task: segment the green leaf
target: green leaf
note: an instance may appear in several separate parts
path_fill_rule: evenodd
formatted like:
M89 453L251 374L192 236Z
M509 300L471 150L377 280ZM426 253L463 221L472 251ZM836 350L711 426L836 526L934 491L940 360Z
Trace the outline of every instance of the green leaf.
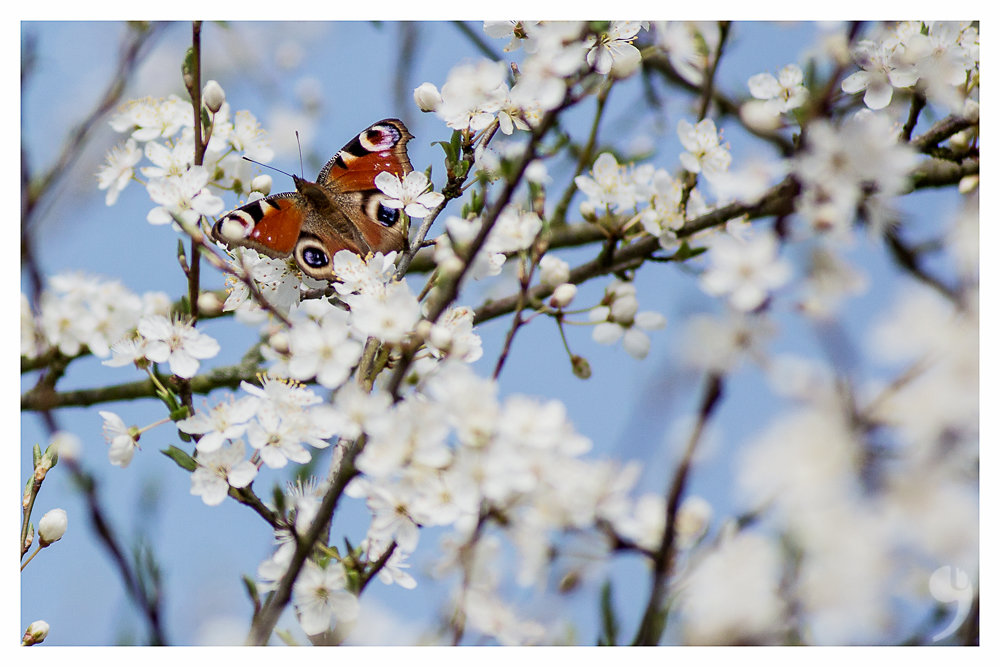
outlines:
M196 71L197 64L195 51L193 47L188 47L182 65L182 74L184 78L186 87L190 88L193 81L194 72Z
M277 484L275 484L272 490L272 499L276 512L281 516L285 515L287 506L285 494L281 486Z
M598 646L613 646L618 644L617 636L618 638L619 625L614 611L611 580L607 579L601 588L600 599L601 627L601 633L598 639Z
M433 145L440 145L445 153L446 160L446 164L454 164L459 158L461 154L460 143L456 144L454 136L460 133L454 132L451 140L447 142L443 141L433 142Z
M241 578L244 586L255 610L255 614L260 609L261 605L259 597L259 594L256 583L252 578L244 574Z
M193 457L185 451L171 445L166 449L160 451L176 463L182 468L192 473L197 468L197 464Z

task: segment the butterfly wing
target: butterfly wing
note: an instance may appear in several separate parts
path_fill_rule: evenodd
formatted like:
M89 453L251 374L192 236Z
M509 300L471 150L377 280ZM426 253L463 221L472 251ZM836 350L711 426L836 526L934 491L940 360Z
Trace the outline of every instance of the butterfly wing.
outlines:
M344 146L320 171L317 182L339 192L375 190L374 178L384 170L401 178L413 170L406 151L406 144L413 137L402 122L397 119L386 119L372 124Z
M296 191L272 195L250 202L220 217L211 230L213 238L225 244L250 247L268 256L279 258L288 257L294 248L309 212L307 200Z

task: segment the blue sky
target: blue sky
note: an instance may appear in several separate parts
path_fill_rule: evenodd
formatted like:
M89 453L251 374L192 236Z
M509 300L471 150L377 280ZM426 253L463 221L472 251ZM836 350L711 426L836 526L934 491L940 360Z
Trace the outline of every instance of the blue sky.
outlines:
M421 24L417 50L407 75L402 108L394 97L396 23L351 22L335 24L204 24L205 77L219 80L233 109L250 109L270 131L304 77L320 89L324 111L305 152L317 152L307 176L362 128L383 117L402 117L416 137L409 149L415 170L433 164L438 185L443 172L440 148L430 144L451 134L436 117L417 113L408 92L425 80L442 86L452 65L480 54L448 23ZM676 420L693 411L701 380L677 371L674 352L685 315L712 308L692 276L668 264L642 271L637 282L641 307L666 314L668 328L652 334L653 348L645 362L634 361L619 347L605 348L591 341L588 328L570 328L572 350L589 358L594 376L587 382L574 378L553 324L543 321L522 330L501 378L501 391L560 398L578 430L594 442L593 457L643 460L647 467L639 491L662 491L673 452L669 444ZM106 508L125 545L140 535L156 553L165 573L167 637L180 645L196 642L205 622L222 614L245 624L250 612L238 575L251 574L271 550L270 530L250 512L230 501L212 509L188 493L189 477L156 451L178 441L169 426L150 433L129 469L108 465L98 409L68 409L59 414L60 425L83 439L85 464L97 479ZM103 130L63 184L57 199L41 220L35 244L46 272L77 270L122 280L132 291L162 290L176 297L186 284L175 260L176 237L168 228L153 228L144 221L151 204L144 189L131 184L115 207L107 208L93 176L105 152L118 138ZM144 632L109 561L90 533L81 500L59 467L46 482L36 507L36 518L57 505L69 511L70 529L63 541L41 554L21 576L21 620L46 619L54 629L49 643L75 645L143 642ZM29 162L37 168L51 163L66 132L88 109L107 81L122 30L119 23L23 23L21 34L38 36L38 67L22 97L22 131ZM732 494L732 450L747 434L762 429L776 408L758 370L747 367L728 384L725 404L714 427L719 445L695 470L689 490L711 501L718 517L739 506ZM815 24L746 24L735 26L732 47L720 71L720 87L731 94L744 95L749 76L802 60L816 30ZM872 290L851 302L846 329L856 343L893 297L896 281L880 246L859 244L849 258L867 271ZM130 92L132 96L181 94L180 61L189 40L189 24L175 24L157 42L155 54ZM642 90L636 78L613 91L601 139L623 148L630 136ZM422 582L414 593L375 584L369 592L382 607L406 614L438 612L428 601L442 593ZM129 368L107 368L90 358L73 364L60 389L82 388L139 379ZM655 164L673 170L680 148L673 132L680 117L693 118L687 97L667 101ZM614 573L626 635L635 622L623 591L645 596L648 580L634 560ZM223 344L218 365L237 360L254 334L214 320L203 327ZM931 192L908 199L904 206L932 223L954 209L953 196ZM575 618L581 643L592 643L597 607L595 585L577 593ZM36 415L21 417L19 485L31 473L30 445L47 437ZM814 332L797 328L786 316L778 349L819 357ZM509 322L505 318L481 326L485 357L476 367L484 376L491 371ZM158 404L148 401L102 405L137 425L161 418ZM727 125L734 162L766 148ZM363 508L356 506L337 520L357 543L367 526ZM577 131L589 123L592 101L567 116L567 127ZM414 567L434 552L435 535L424 534ZM298 156L279 152L273 165L297 173ZM580 303L599 295L606 282L597 280L581 289ZM292 69L280 69L273 61L281 54L302 61ZM222 286L221 276L208 269L202 283L209 287ZM463 303L476 306L482 299L471 290ZM566 182L566 174L555 173L554 193ZM275 174L275 191L292 188ZM561 254L572 263L587 251Z

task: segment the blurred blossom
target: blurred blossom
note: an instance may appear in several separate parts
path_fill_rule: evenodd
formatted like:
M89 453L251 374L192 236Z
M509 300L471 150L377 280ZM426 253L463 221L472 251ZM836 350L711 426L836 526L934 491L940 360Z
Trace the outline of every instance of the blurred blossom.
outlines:
M312 635L321 633L329 629L332 621L348 623L357 618L359 607L357 599L354 595L346 590L347 582L345 568L339 563L329 563L324 569L311 560L307 560L299 576L295 581L292 598L301 627L306 634Z
M718 234L707 240L710 250L708 254L709 266L701 276L700 283L705 292L714 296L726 296L729 304L738 310L751 311L762 305L772 292L786 284L791 277L791 266L779 257L779 246L777 238L772 233L762 232L754 235L745 241L726 234Z
M683 591L678 602L685 642L692 644L720 644L775 643L781 640L783 628L781 623L787 609L780 590L782 573L781 555L776 543L760 535L744 532L724 541L701 559L686 578Z
M681 344L676 351L684 365L708 372L725 373L734 371L746 357L761 363L767 357L766 348L776 333L774 324L767 317L731 310L721 316L699 314L689 317L685 322Z
M752 76L748 82L748 87L753 97L765 101L767 108L775 115L789 111L803 105L808 98L808 91L803 84L803 72L797 65L791 64L781 69L777 78L769 73L762 73Z
M728 170L732 158L726 147L720 143L720 136L712 119L706 118L694 125L683 119L678 122L678 135L682 145L687 150L679 156L680 161L684 168L693 173L703 173L706 179L710 181Z

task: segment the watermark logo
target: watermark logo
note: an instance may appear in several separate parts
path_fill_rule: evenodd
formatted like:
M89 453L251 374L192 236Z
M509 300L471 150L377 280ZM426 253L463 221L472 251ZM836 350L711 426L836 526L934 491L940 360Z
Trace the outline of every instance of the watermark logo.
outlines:
M941 566L930 575L928 582L930 593L937 601L943 604L955 604L954 615L949 625L937 633L932 638L935 642L947 637L955 632L966 619L970 611L974 595L974 591L971 579L963 569L951 566Z

